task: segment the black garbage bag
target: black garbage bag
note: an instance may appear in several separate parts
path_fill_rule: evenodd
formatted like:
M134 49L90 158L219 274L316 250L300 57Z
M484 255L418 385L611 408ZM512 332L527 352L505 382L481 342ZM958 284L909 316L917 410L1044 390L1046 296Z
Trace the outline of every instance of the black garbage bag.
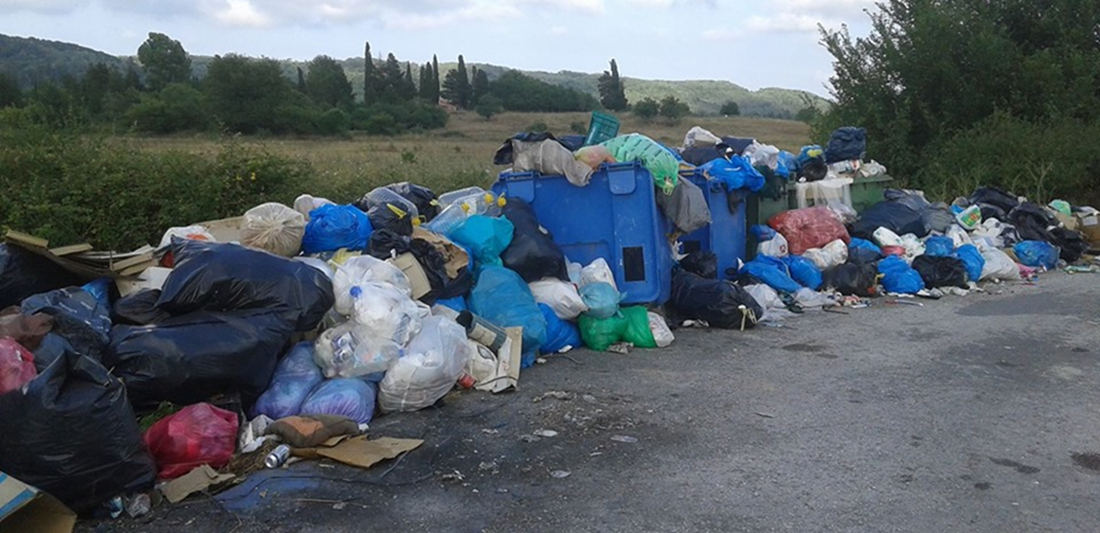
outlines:
M104 357L104 364L125 383L131 399L136 405L166 401L182 405L204 401L217 394L240 393L247 404L256 399L266 388L280 356L294 332L292 325L279 314L261 310L228 313L200 312L175 318L150 326L117 326L111 333L111 343Z
M394 255L399 255L410 251L410 243L411 239L407 236L401 235L391 230L387 229L373 232L368 242L368 254L376 258L384 260L390 258Z
M884 257L882 253L871 248L862 246L850 246L848 250L848 256L847 263L864 264L876 263Z
M691 181L686 179L680 179L670 194L656 193L655 198L658 206L666 218L683 234L689 234L708 225L712 222L710 209L703 191ZM714 185L726 190L723 182L716 181Z
M116 300L112 307L111 314L112 323L126 325L145 325L158 323L171 318L170 314L155 307L162 291L158 289L144 289Z
M678 318L704 320L712 327L729 329L750 328L755 326L756 320L763 316L763 310L752 296L742 288L732 282L714 279L706 279L679 268L673 275L669 304L670 308ZM747 318L741 309L742 306L751 311Z
M922 212L929 207L930 203L920 194L916 192L902 189L887 189L882 193L885 201L900 203L905 205L915 211Z
M26 315L41 313L51 315L54 320L53 332L65 338L79 354L88 356L98 361L109 340L109 333L111 329L110 309L90 293L79 287L69 287L32 296L24 300L21 306L21 312Z
M897 202L884 201L873 205L862 213L859 220L852 224L849 230L851 236L873 241L873 232L882 226L899 235L912 233L919 237L923 237L928 234L923 219L922 213L911 208L903 203Z
M985 204L991 205L999 209L1004 213L1011 212L1019 203L1017 196L996 187L988 186L978 187L969 198L970 203L978 205ZM983 212L983 219L985 218ZM999 218L1003 221L1005 219Z
M371 225L375 231L384 230L389 230L399 235L407 236L411 236L413 229L413 219L410 213L406 213L401 206L397 206L387 203L383 203L370 206L366 212Z
M232 311L254 309L276 311L286 318L297 331L314 330L334 303L335 299L331 281L323 272L304 263L236 245L187 240L173 240L173 253L176 259L176 266L165 282L156 307L177 317L197 311Z
M680 266L686 271L706 279L718 279L718 272L717 257L713 252L707 251L695 251L680 260Z
M828 175L828 166L822 158L811 158L803 164L799 170L799 176L808 182L821 181Z
M530 205L520 198L508 197L507 202L502 209L502 216L508 219L514 226L513 237L509 245L501 254L501 259L505 267L516 272L528 283L550 277L568 281L565 256L559 245L554 242L552 235L542 229Z
M56 333L51 332L45 335L41 343L33 352L35 359L34 363L37 371L41 373L56 360L63 357L67 351L75 351L69 342L63 337Z
M684 149L680 154L685 162L697 166L701 166L716 159L729 157L732 153L732 148L722 142L716 145L702 146L694 146Z
M966 265L962 260L954 257L921 255L914 259L911 266L920 274L927 288L950 287L968 288L968 279Z
M24 299L33 295L69 286L79 285L85 281L44 257L38 255L18 247L0 243L0 309L20 304Z
M866 129L858 127L842 127L833 131L825 148L825 163L832 163L851 160L863 160L866 150Z
M1022 240L1034 240L1048 242L1053 244L1053 236L1049 230L1060 225L1059 221L1049 212L1045 208L1030 202L1023 202L1009 212L1007 222L1015 226Z
M425 223L429 221L439 214L440 210L440 206L435 193L429 188L407 182L402 182L385 186L409 201L416 206L419 216L423 217Z
M430 305L439 299L447 299L467 294L474 284L474 278L465 267L460 270L458 275L453 279L449 277L446 266L446 258L441 251L428 241L423 239L412 239L410 247L410 251L421 266L431 286L431 290L418 300Z
M1080 232L1067 229L1063 227L1060 227L1049 230L1053 239L1052 244L1060 248L1060 258L1068 263L1072 263L1080 259L1090 248L1090 244Z
M81 515L86 515L116 496L151 489L156 473L154 462L145 450L138 425L124 386L99 363L68 348L29 383L25 393L17 391L0 396L0 470L52 495Z
M996 219L1003 222L1007 222L1008 219L1007 214L1004 210L991 204L982 203L977 204L980 209L982 220Z
M871 297L877 295L878 271L876 264L872 263L858 263L850 261L824 272L824 282L826 286L834 288L842 294L850 296Z
M956 223L955 216L947 204L940 202L928 206L922 213L922 221L927 232L929 233L933 232L946 233L950 227Z

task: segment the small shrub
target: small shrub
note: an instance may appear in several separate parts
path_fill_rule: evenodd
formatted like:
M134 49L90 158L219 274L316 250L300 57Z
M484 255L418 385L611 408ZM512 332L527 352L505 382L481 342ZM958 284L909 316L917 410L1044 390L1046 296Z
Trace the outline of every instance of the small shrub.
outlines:
M527 131L532 132L545 132L549 131L549 126L544 122L540 121L536 121L527 127Z

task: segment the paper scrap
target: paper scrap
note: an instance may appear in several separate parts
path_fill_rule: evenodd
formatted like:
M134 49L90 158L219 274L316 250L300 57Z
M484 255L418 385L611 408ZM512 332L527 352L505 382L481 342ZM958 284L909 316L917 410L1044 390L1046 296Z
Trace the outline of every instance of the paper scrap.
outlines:
M367 440L365 435L344 440L332 448L316 448L316 455L327 458L352 466L368 468L386 459L392 459L405 452L413 450L423 444L423 440L415 439L401 439L385 437L374 440Z
M219 474L208 465L204 464L192 470L188 473L161 486L160 490L168 501L173 504L184 500L190 495L224 483L234 478L234 474Z

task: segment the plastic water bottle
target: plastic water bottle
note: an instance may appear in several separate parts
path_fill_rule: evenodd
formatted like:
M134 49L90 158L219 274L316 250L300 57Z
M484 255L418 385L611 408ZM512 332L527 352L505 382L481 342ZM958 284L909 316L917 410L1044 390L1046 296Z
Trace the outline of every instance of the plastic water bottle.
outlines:
M365 195L366 203L371 206L386 204L393 205L406 213L415 220L419 218L419 213L415 204L392 190L385 187L378 187Z
M443 211L424 226L428 230L445 236L449 236L463 224L469 215L461 205L457 204L453 204L443 209Z

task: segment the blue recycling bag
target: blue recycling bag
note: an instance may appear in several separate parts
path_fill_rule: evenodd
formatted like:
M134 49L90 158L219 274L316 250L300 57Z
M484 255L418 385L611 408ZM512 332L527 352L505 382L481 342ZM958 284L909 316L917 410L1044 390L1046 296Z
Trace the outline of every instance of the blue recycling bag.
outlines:
M725 182L728 190L746 189L753 192L759 192L765 185L765 177L753 167L749 158L742 156L733 156L728 160L724 158L715 159L699 167L711 177Z
M879 273L883 275L881 282L883 287L887 292L901 294L914 294L925 288L924 282L919 272L914 269L900 257L891 255L881 260L878 264Z
M780 292L794 293L803 287L790 276L787 265L780 259L764 255L758 255L751 261L745 263L739 273L748 274Z
M503 217L489 217L481 215L474 215L467 218L465 222L451 233L450 239L468 251L478 265L502 265L500 255L512 242L515 227L511 221Z
M578 348L583 346L579 330L576 324L560 319L548 305L539 302L539 307L547 324L547 336L546 341L540 348L540 353L556 353L568 346Z
M985 265L985 259L977 247L972 244L964 244L955 251L955 256L964 262L968 275L969 280L975 282L979 281Z
M546 321L526 282L515 272L501 266L487 266L480 271L478 278L468 298L468 305L471 312L500 327L523 327L523 334L521 367L526 368L534 364L538 350L547 340Z
M801 256L795 255L789 255L780 259L788 268L790 277L803 286L815 291L819 289L823 282L823 275L820 269L810 260Z
M952 238L945 236L931 236L925 242L926 251L925 255L936 257L942 257L951 256L954 251L954 242Z
M310 220L305 229L302 242L303 253L307 255L338 250L342 248L350 250L366 250L373 228L366 213L353 206L347 205L324 205L310 212Z
M1056 268L1059 257L1059 250L1052 245L1043 241L1023 241L1015 245L1013 249L1017 257L1023 265L1034 267L1042 267L1048 270L1052 270Z
M273 420L298 415L302 404L315 386L325 379L321 370L314 361L314 344L310 342L302 342L293 347L278 364L268 387L255 402L252 411L253 417L264 414Z

